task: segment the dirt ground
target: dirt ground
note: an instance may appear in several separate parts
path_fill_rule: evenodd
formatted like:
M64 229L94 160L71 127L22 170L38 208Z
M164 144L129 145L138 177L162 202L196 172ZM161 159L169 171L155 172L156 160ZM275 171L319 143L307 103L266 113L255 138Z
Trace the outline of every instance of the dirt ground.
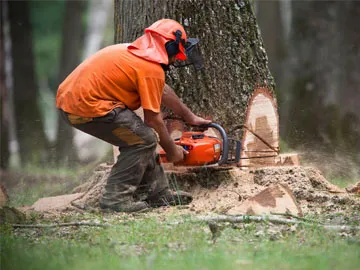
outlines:
M330 183L326 180L319 170L312 167L293 166L289 167L268 167L245 170L238 168L218 168L214 167L204 168L195 168L180 172L178 171L168 172L170 185L175 189L179 188L191 192L195 198L191 204L182 208L182 212L199 214L212 212L225 214L231 209L240 205L248 198L252 197L273 184L282 184L287 186L292 192L303 213L306 214L353 213L357 211L360 213L360 197L354 193L349 192ZM32 206L24 209L39 211L48 216L58 216L67 212L99 211L98 200L111 168L109 164L101 164L86 183L74 189L72 193L64 196L41 199ZM170 206L160 211L171 213Z

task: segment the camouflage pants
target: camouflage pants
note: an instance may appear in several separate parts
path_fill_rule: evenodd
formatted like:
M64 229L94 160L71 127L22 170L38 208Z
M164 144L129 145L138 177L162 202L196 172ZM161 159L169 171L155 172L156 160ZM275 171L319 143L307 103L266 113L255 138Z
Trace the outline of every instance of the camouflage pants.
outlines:
M114 165L108 178L100 202L104 206L111 208L117 207L138 200L144 200L149 196L155 196L159 193L168 188L168 182L159 161L159 157L155 151L158 141L157 136L152 128L148 127L135 113L128 109L116 108L108 114L102 117L92 118L88 118L80 117L68 114L60 110L61 115L68 124L82 131L105 141L119 147L120 153L117 161Z

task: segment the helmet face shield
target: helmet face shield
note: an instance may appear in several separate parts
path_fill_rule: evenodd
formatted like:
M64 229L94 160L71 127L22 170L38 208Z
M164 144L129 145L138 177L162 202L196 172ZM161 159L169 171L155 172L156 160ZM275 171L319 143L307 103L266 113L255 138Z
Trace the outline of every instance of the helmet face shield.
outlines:
M190 65L193 65L196 71L200 70L204 67L203 58L197 45L200 39L196 38L188 38L187 41L182 44L185 49L186 58L187 59L183 61L182 60L180 64L178 60L174 65L176 67L182 67Z

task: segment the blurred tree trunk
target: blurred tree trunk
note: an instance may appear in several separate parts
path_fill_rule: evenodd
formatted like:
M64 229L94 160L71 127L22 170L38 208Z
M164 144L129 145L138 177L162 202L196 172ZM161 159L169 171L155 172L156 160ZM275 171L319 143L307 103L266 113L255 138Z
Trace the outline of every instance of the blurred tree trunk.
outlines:
M9 133L8 123L9 119L6 111L7 101L6 77L5 68L5 45L4 34L5 16L4 12L6 12L5 6L6 2L1 2L0 21L1 28L0 31L0 74L0 108L1 106L0 115L1 130L0 151L0 170L7 169L9 162L9 140L8 131Z
M32 34L32 29L29 17L29 3L26 1L8 1L8 6L12 47L13 80L15 115L17 126L17 137L19 142L21 157L21 163L24 165L28 163L44 161L46 157L46 153L47 141L45 135L38 105L38 92L35 71L35 65L33 53Z
M274 82L267 65L267 58L262 40L257 25L256 19L249 1L186 0L176 1L168 1L164 0L154 1L135 0L137 1L115 0L115 42L131 42L141 35L146 27L161 18L169 18L179 21L184 27L190 37L200 37L200 46L204 59L205 68L199 72L195 72L193 67L189 67L171 70L167 77L167 81L182 99L194 112L204 115L211 115L214 121L219 123L229 130L245 122L247 105L254 91L259 87L265 87L273 94Z
M359 166L353 163L360 164L360 112L358 103L360 98L360 81L359 77L360 67L359 61L360 53L359 25L360 1L291 1L292 18L287 67L289 74L284 80L288 86L286 90L290 95L288 107L288 122L286 123L285 138L292 147L306 149L305 156L334 175L349 177L360 174ZM319 154L328 156L326 162L318 158ZM328 163L331 168L324 168ZM354 173L350 168L356 168Z
M67 77L80 62L81 52L81 43L83 35L83 30L82 17L86 3L82 0L77 1L67 0L66 4L63 27L63 33L59 80L59 84ZM55 150L56 163L62 165L74 165L78 160L78 155L73 140L74 132L73 128L66 124L59 115L58 120L57 138Z
M256 15L263 40L269 61L269 68L275 79L275 81L281 77L282 71L282 62L286 53L285 48L284 28L282 19L281 10L281 4L279 0L268 0L266 1L260 0L256 2Z
M358 75L360 70L359 58L360 54L359 45L359 37L360 25L357 20L360 13L360 2L356 1L296 1L292 3L292 13L293 13L291 42L292 82L290 91L293 93L291 101L289 114L292 125L287 132L287 137L293 145L303 144L304 142L323 145L332 151L337 149L346 151L353 150L359 152L360 148L354 149L355 144L349 148L345 147L345 138L348 134L343 129L343 122L351 118L359 118L358 100L360 99L360 80Z
M110 0L89 0L89 17L91 18L88 23L85 41L83 57L82 58L84 59L93 54L101 48L103 42L107 24L110 14L112 14L113 2Z

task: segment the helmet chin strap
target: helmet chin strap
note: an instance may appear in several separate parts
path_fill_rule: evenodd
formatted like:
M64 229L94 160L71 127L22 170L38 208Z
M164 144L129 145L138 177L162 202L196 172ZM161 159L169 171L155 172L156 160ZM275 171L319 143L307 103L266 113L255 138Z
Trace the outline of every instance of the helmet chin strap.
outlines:
M163 70L165 71L169 71L170 69L170 65L167 65L162 63L160 64Z

